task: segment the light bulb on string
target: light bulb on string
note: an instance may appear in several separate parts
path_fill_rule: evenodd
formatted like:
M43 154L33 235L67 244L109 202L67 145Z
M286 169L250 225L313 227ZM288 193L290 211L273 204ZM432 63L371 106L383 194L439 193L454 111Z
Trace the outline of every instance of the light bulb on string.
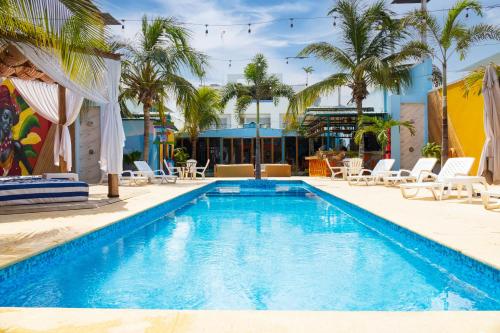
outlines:
M333 25L335 28L336 26L336 22L337 16L332 17L334 18Z
M232 60L229 60L229 68L230 68L232 64Z
M290 63L289 62L289 59L287 57L286 59L286 64Z
M124 19L120 20L122 21L122 24L121 27L123 31L125 28L125 20Z
M465 17L468 18L469 18L469 8L466 8L466 13Z
M251 25L249 22L248 27L248 34L252 33L251 32Z
M294 26L294 19L292 18L290 18L290 28L293 28Z
M206 30L205 31L205 35L208 35L208 24L205 24Z

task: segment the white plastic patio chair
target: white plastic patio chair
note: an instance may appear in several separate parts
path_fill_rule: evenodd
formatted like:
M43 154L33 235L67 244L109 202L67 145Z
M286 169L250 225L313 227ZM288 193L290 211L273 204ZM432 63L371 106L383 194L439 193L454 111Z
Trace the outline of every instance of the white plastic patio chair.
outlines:
M431 177L434 181L428 182L419 181L421 182L400 184L400 189L404 198L411 198L416 196L422 188L431 191L435 200L442 200L444 197L444 191L447 186L447 195L455 185L454 185L450 178L458 176L468 176L474 162L474 158L468 157L460 157L458 158L449 158L444 165L438 175L431 172L429 173L423 173L422 177ZM411 194L407 191L416 189L415 193Z
M500 189L491 189L481 192L481 197L483 202L484 208L488 210L500 208ZM497 198L497 200L493 201L492 198Z
M374 184L380 183L385 176L389 175L391 171L390 171L395 161L394 159L382 159L378 161L373 170L366 169L362 169L358 175L347 176L347 178L349 185L365 183L368 186L370 182Z
M134 161L135 166L138 170L136 174L147 177L151 183L154 180L158 179L162 182L160 183L167 182L175 183L177 179L177 177L176 176L166 175L163 170L152 170L150 166L144 161Z
M193 159L190 159L186 161L186 177L191 177L193 180L196 175L196 171L197 167L196 168L197 162L197 161Z
M345 180L349 176L358 175L362 169L362 159L358 158L348 158L350 159L345 159L341 162L345 165L344 166L332 167L330 164L328 159L324 159L331 173L331 179L334 180L338 175L342 175L342 179Z
M420 158L411 170L401 169L398 171L392 172L391 175L385 176L383 179L385 185L387 186L399 184L401 183L418 182L422 181L424 175L431 173L437 161L437 158Z
M180 167L177 167L173 166L171 162L168 162L165 158L164 161L164 165L168 173L168 175L173 176L180 176L182 171Z
M198 174L199 175L203 178L201 179L205 179L205 173L209 165L210 161L210 159L208 159L205 166L203 167L195 167L195 178Z

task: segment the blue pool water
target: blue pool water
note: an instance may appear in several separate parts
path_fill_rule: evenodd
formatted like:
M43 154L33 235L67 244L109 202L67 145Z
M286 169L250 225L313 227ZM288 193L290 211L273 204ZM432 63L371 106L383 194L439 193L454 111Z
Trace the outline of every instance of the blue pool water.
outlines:
M409 247L367 224L367 212L358 214L339 200L322 194L302 184L270 183L263 187L246 186L233 182L207 187L208 191L173 212L165 211L159 219L143 222L141 227L119 233L102 244L96 239L94 245L63 259L53 258L23 274L17 273L0 283L0 306L196 309L326 310L500 310L500 304L495 295L457 277L452 267L443 267L416 250L414 244Z

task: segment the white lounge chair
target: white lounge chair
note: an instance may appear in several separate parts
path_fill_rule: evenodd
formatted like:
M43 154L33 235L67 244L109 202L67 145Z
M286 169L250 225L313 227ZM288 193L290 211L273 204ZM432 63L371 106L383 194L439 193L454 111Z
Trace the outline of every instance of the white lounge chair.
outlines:
M144 176L141 176L135 173L134 171L130 170L124 170L121 175L118 176L120 185L143 185L148 183L148 178ZM105 172L101 172L101 177L99 183L100 184L107 183L108 179L108 174Z
M347 179L350 185L356 184L357 185L364 183L368 186L371 181L374 184L381 182L385 176L389 175L391 171L390 171L395 161L394 159L382 159L378 161L373 170L366 169L362 169L358 175L348 176Z
M483 202L484 208L489 210L493 209L500 208L500 189L490 189L482 192L481 193L482 200ZM490 199L492 198L496 198L499 200L494 201Z
M164 160L164 165L168 173L168 175L173 176L180 176L182 171L181 168L173 166L171 162L168 162L165 158Z
M135 172L131 170L124 170L120 176L119 177L119 181L121 185L144 185L148 183L148 177L140 175Z
M427 189L431 191L435 200L440 200L444 198L444 191L447 187L447 194L449 194L454 185L451 179L452 177L461 176L467 176L471 169L475 158L465 157L461 157L459 158L452 158L448 159L438 175L431 173L426 173L424 177L430 177L434 180L430 182L421 182L401 184L400 185L401 192L404 198L408 198L415 197L421 189ZM414 194L409 194L408 190L416 190Z
M362 159L358 158L352 158L348 159L344 159L342 162L345 166L335 167L331 166L328 159L324 159L331 173L331 179L334 180L338 175L342 175L342 179L346 179L349 176L357 175L361 172L362 168L362 163L363 163Z
M164 171L162 170L152 170L150 166L144 161L134 161L135 166L139 170L135 173L141 176L147 177L151 183L154 179L158 179L162 182L160 183L167 182L175 183L177 179L177 177L176 176L166 175Z
M401 183L418 182L422 181L422 177L431 173L437 161L437 158L420 158L411 170L402 169L396 172L391 173L391 175L383 177L384 184L387 186L399 184Z

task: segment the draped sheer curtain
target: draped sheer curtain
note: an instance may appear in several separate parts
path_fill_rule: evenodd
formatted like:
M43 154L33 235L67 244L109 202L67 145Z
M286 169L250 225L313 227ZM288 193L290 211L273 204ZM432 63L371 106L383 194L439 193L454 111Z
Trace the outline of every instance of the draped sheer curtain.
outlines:
M500 92L499 79L494 66L490 64L486 68L483 83L482 91L484 98L484 118L485 142L482 151L478 171L478 175L485 175L489 168L492 173L492 180L494 184L500 184Z
M14 44L26 57L31 63L61 85L65 87L67 92L66 97L67 122L63 127L63 136L57 142L57 159L56 155L56 143L54 149L54 160L58 164L58 155L62 155L70 168L71 162L71 144L68 127L77 117L84 98L102 104L103 123L101 129L101 170L111 174L120 174L122 170L123 149L125 141L125 136L118 101L118 90L121 72L121 61L105 58L102 72L95 75L92 79L91 84L83 85L70 79L62 67L57 57L47 51L21 43ZM25 101L45 118L54 123L58 123L57 94L57 86L31 81L16 80L18 84L14 83L23 97L25 97L21 89L25 91L26 96Z
M72 167L72 148L69 127L77 118L83 102L83 97L66 88L66 122L61 125L59 117L58 86L55 84L51 84L35 81L30 81L12 78L12 81L17 90L30 107L44 118L57 125L62 127L62 130L57 129L54 142L54 164L59 167L59 156L61 156L67 165L67 171L70 171Z

